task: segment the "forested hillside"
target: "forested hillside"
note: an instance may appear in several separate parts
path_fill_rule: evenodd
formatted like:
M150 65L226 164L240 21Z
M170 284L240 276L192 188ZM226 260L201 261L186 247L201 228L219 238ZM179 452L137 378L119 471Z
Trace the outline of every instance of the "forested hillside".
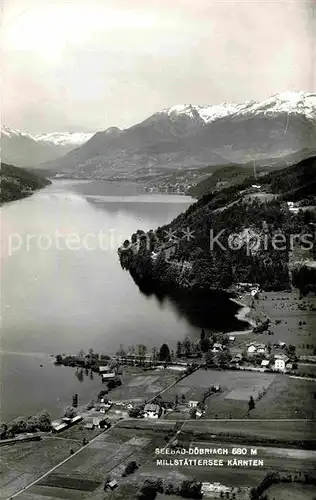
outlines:
M315 209L316 177L316 158L311 158L291 167L267 175L260 180L261 190L254 192L251 187L252 181L247 180L240 184L203 197L168 225L146 234L141 231L131 237L132 246L127 241L119 251L122 266L130 270L136 281L145 282L147 286L158 287L167 287L232 288L236 282L247 282L258 283L266 290L286 289L290 286L289 255L294 250L290 235L305 234L312 243L312 249L305 245L308 258L315 255L315 236L314 225L316 221ZM288 200L300 201L305 207L296 214L289 210Z
M0 193L0 203L16 200L30 195L34 191L50 184L49 180L25 169L2 163L0 173L1 188Z

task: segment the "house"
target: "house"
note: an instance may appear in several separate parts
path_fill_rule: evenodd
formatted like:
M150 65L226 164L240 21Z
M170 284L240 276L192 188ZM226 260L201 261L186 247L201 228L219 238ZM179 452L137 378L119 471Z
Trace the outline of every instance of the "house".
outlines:
M104 414L105 413L111 408L112 404L111 403L108 403L100 405L99 411Z
M84 427L85 429L92 430L94 429L94 425L93 422L87 422Z
M159 418L161 415L162 411L161 407L157 404L146 404L144 410L144 417L147 418Z
M278 371L285 371L286 367L286 364L289 360L290 359L286 356L281 354L282 355L275 355L274 369Z
M112 372L108 373L102 373L102 381L107 381L112 379L115 378L116 375L115 372Z
M290 212L292 213L296 213L296 215L299 211L299 207L296 206L294 202L288 202L287 204Z
M112 490L118 486L118 484L116 480L113 480L111 481L106 485Z
M239 282L237 285L237 290L243 291L244 292L248 291L248 292L252 290L250 289L258 289L259 291L260 285L258 284L243 282Z
M53 421L51 424L53 432L59 433L67 428L68 428L69 424L65 422L59 421Z
M286 364L284 360L282 359L275 359L274 369L280 371L285 371L285 368Z
M267 368L269 365L270 361L265 359L263 361L262 359L261 366Z
M223 349L223 345L220 343L214 343L212 350L212 352L221 352Z
M111 371L111 367L108 365L101 365L103 366L99 366L99 373L107 373Z
M199 408L197 408L196 411L195 416L196 414L196 418L201 418L203 415L203 411Z
M192 401L189 401L188 406L189 404L189 408L195 408L197 407L199 402L194 400L190 400Z
M252 355L256 353L257 352L257 348L256 345L252 344L249 346L248 346L247 350L247 354L250 355Z
M275 348L279 348L283 349L286 345L286 343L281 341L278 341L274 343L273 347Z
M264 344L258 344L256 345L257 349L256 353L259 354L265 354L266 352L266 345Z
M155 251L151 252L151 258L152 260L156 260L158 258L159 254L159 252L153 252Z
M235 336L229 336L228 338L229 342L235 342L236 338Z
M101 429L103 429L109 427L108 422L108 420L102 417L94 417L93 420L93 425L98 428Z
M207 482L203 482L202 485L202 493L208 493L213 495L217 493L216 498L224 497L224 494L232 493L234 490L234 488L225 486L221 484L218 482L211 483Z

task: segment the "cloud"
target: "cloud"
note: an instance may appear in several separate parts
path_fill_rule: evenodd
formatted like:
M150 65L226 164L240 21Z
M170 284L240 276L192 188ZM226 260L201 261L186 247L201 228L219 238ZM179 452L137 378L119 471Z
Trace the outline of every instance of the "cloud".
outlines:
M164 107L181 102L206 103L266 98L270 94L288 89L315 90L313 67L314 34L311 19L312 3L296 0L267 2L257 1L168 0L133 0L131 8L131 0L95 0L89 3L78 0L74 3L64 0L10 0L5 10L3 50L3 119L8 125L37 132L65 129L70 123L82 128L100 129L113 125L128 126Z

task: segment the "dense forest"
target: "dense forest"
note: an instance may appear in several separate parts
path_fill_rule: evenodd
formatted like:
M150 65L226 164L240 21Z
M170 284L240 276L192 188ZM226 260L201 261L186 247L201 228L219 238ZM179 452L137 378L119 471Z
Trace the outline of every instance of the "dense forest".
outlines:
M1 163L0 178L1 183L0 198L1 203L12 201L28 196L34 191L50 184L49 180L32 172L23 168L17 167L3 163Z
M311 158L280 171L272 172L260 179L260 193L252 191L252 181L248 179L238 184L204 196L169 224L147 233L140 230L132 236L131 242L125 241L119 252L122 267L129 270L137 283L148 288L193 287L201 289L231 289L236 282L245 282L258 283L264 290L278 290L290 288L289 262L298 245L302 251L306 250L306 258L315 258L315 226L316 158ZM301 203L306 208L295 214L290 211L287 202L292 200ZM309 244L297 240L294 245L290 235L304 235Z

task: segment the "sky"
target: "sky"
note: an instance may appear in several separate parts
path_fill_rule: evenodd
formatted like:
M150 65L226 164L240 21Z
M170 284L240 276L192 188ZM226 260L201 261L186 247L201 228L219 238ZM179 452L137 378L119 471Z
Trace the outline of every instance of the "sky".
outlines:
M213 104L266 98L275 93L287 90L316 91L316 13L315 0L58 0L4 0L2 22L2 123L33 134L57 131L90 131L103 130L111 126L125 128L141 121L155 112L176 104Z

